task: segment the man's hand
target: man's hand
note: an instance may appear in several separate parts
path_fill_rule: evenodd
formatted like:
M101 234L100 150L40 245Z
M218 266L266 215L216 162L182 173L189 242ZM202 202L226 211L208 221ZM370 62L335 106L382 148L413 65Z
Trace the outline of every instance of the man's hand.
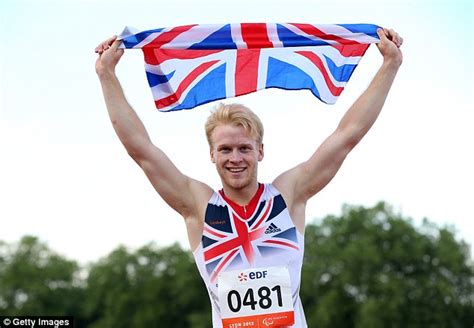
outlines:
M381 28L377 30L378 35L380 38L381 42L376 44L379 50L384 58L384 61L388 63L392 63L398 66L400 66L403 60L402 54L399 48L400 48L403 43L403 38L399 36L399 34L392 29Z
M120 59L123 54L124 50L118 48L121 42L122 41L117 40L117 36L113 36L100 44L95 48L95 52L99 54L95 67L96 69L96 73L100 76L104 74L110 73L114 73L116 66Z

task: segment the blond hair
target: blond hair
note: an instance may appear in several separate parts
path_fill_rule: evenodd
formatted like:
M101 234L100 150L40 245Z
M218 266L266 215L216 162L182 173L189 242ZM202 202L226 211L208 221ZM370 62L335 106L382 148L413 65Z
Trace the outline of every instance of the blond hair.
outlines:
M228 124L234 126L242 126L259 145L263 142L263 137L264 129L261 121L255 113L245 106L240 104L229 104L219 103L211 113L206 122L205 126L206 136L210 147L212 147L212 141L211 139L212 133L217 126Z

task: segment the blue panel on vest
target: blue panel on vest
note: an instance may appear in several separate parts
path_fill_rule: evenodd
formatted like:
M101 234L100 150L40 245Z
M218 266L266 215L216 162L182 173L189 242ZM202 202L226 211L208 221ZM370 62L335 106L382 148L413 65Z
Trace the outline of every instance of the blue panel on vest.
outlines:
M263 209L266 203L266 201L262 202L261 202L255 214L252 219L248 221L248 226L251 227L252 225L258 217L261 212Z
M294 227L289 229L288 229L278 234L273 236L274 237L282 238L290 240L294 242L297 242L296 228Z
M205 216L205 222L210 226L215 229L222 231L232 233L232 228L230 220L227 206L219 206L211 204L208 204Z
M205 265L206 267L207 273L210 275L214 270L218 264L220 262L221 258L218 259Z
M270 255L278 254L280 250L278 248L263 246L257 246L258 249L260 253L263 257L272 256Z
M265 221L267 222L271 220L283 211L286 207L286 205L281 195L279 195L274 198L274 200L273 207L268 219Z
M205 248L217 242L217 240L214 240L205 236L202 236L202 244L203 248Z

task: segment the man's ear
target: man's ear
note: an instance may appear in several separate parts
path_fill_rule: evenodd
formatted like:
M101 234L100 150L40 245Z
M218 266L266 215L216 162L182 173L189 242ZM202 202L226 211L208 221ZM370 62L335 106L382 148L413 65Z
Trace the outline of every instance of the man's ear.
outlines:
M262 161L264 157L264 147L263 143L261 143L258 148L258 161Z
M216 162L214 156L215 153L212 147L210 150L210 152L211 162L215 164Z

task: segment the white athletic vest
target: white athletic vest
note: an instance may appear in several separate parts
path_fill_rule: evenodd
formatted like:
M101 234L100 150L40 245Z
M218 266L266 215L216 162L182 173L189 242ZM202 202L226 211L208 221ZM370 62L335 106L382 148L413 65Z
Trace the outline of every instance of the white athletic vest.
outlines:
M213 328L223 327L220 314L217 283L219 274L223 272L245 269L278 266L286 267L290 275L293 303L295 314L295 323L292 327L303 328L307 326L299 294L301 273L304 250L304 236L298 232L291 219L286 204L278 190L270 184L260 184L257 192L248 205L243 207L233 202L225 196L222 190L214 193L209 202L206 211L204 229L201 243L193 253L197 267L207 287L212 307Z

